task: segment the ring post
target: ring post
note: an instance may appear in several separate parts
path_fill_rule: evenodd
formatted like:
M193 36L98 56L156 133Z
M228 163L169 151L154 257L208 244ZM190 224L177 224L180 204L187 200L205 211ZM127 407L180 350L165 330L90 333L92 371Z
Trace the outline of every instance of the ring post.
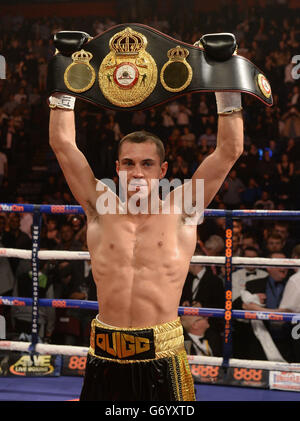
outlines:
M39 263L38 254L40 245L40 241L41 225L42 216L39 205L36 205L34 209L33 215L32 236L32 256L31 260L32 270L32 289L33 293L32 308L32 332L31 330L32 342L30 348L31 353L35 353L35 348L38 341L38 330L39 308Z
M232 211L225 211L225 219L226 223L225 228L225 317L224 335L223 350L223 359L222 366L226 368L229 367L229 360L232 354L232 268L233 240L232 242L233 234L233 230Z

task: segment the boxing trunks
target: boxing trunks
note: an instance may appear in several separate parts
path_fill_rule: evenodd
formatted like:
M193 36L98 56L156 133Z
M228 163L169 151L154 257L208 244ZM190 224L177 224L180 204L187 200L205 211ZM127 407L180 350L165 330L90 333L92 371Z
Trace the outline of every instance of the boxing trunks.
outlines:
M195 401L193 379L190 370L184 345L183 330L179 317L174 321L146 328L122 328L108 327L96 319L92 321L89 353L88 354L84 382L80 398L81 401Z

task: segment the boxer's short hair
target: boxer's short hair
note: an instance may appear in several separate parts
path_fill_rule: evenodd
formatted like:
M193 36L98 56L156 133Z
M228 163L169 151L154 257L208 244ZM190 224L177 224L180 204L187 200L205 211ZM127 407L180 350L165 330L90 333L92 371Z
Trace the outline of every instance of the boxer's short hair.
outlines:
M121 148L123 143L127 141L127 142L136 143L143 143L149 141L153 142L156 146L157 152L160 158L160 163L162 164L164 162L165 158L165 150L163 142L155 135L149 132L145 131L137 131L128 134L121 139L118 146L118 157L120 154Z

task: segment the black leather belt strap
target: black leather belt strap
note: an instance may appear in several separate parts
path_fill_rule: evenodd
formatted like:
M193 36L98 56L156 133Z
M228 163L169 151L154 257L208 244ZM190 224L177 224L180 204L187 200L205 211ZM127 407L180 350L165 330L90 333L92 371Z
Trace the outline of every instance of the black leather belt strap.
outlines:
M264 74L250 60L238 55L233 55L224 61L213 59L208 50L201 46L194 46L172 38L150 27L140 24L120 24L93 38L84 33L59 32L55 38L55 44L58 49L57 53L49 63L48 74L48 89L49 95L55 92L66 93L105 108L130 111L150 108L185 94L199 92L226 91L235 91L253 95L267 106L271 106L273 102L270 86Z

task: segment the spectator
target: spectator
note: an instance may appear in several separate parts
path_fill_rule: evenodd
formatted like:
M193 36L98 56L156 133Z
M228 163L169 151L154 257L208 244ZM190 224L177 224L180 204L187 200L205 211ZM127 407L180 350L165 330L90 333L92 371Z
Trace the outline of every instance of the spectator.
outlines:
M174 120L170 113L169 108L167 105L163 110L162 113L162 126L164 129L163 137L166 138L171 134L172 128L174 128L175 124Z
M296 137L300 137L300 113L298 109L296 107L292 106L286 113L282 115L282 119L281 117L282 123L281 136L287 138Z
M269 193L266 191L262 191L261 196L261 198L254 203L254 209L272 210L276 208L275 207L274 203L269 197Z
M185 283L180 301L181 305L185 305L185 303L201 302L202 306L208 308L223 308L224 304L224 287L221 279L217 276L213 275L209 268L198 264L190 264L189 272Z
M289 223L286 221L276 221L274 224L274 229L273 227L274 232L281 236L283 241L283 247L282 249L285 254L289 256L291 255L292 250L295 245L295 240L290 237Z
M258 184L254 178L250 178L248 184L247 188L241 193L241 199L246 208L252 209L254 204L260 196L261 194L260 188Z
M16 271L16 282L13 293L17 297L32 297L32 268L30 260L21 260ZM45 261L41 260L39 263L38 283L39 287L39 298L54 299L53 279L53 274L52 265ZM18 335L24 334L29 335L31 334L32 324L32 307L16 306L12 308L12 318L15 331ZM55 309L51 307L39 307L38 330L38 334L40 339L47 342L50 341L54 329L55 321Z
M205 243L205 248L209 256L218 256L223 254L225 245L224 241L221 236L215 235L211 235Z
M264 178L270 180L275 176L276 170L276 165L274 161L270 155L270 151L266 148L263 152L263 157L258 166L258 172L259 176Z
M18 104L21 104L22 100L27 100L27 95L24 88L22 87L21 87L18 92L19 93L16 93L14 97L14 101Z
M9 227L8 232L10 239L10 247L17 249L24 249L31 250L31 240L29 236L20 229L20 221L21 219L19 214L15 213L9 214L8 223ZM20 259L17 258L11 258L10 261L14 274Z
M244 305L244 308L251 310L260 311L283 312L287 312L300 313L300 268L294 269L295 273L288 278L279 306L279 308L265 308L252 302L247 305ZM300 363L300 342L299 338L293 337L291 331L291 335L293 338L291 345L291 350L292 352L291 361L296 363ZM291 258L295 259L300 259L300 243L294 247Z
M249 230L244 233L241 241L241 245L244 252L248 247L253 248L258 252L260 249L259 243L257 237L255 233Z
M175 162L173 162L170 177L171 180L176 179L178 179L183 183L185 179L188 179L190 175L189 173L189 169L188 165L183 159L180 155L178 155Z
M38 61L38 84L39 92L43 92L46 90L47 82L47 70L48 68L47 63L44 57L40 57Z
M294 163L297 161L298 155L298 150L299 148L297 146L294 138L289 138L287 142L287 145L285 149L285 152L288 156L288 161L292 163Z
M189 271L183 289L180 301L180 305L185 306L189 306L201 303L202 306L206 308L224 308L225 296L223 280L218 276L214 274L210 268L197 264L190 264ZM220 333L222 329L223 321L210 318L210 327ZM203 255L203 251L199 250L196 250L196 255Z
M177 121L176 121L178 126L183 128L183 126L189 126L190 124L190 118L192 114L191 110L186 107L185 105L181 104L179 104L179 110L177 114Z
M287 204L290 202L291 197L293 190L293 184L292 184L294 173L294 166L293 162L289 162L288 155L284 153L281 155L281 159L277 166L277 175L278 179L277 188L277 196L280 201Z
M8 258L4 257L0 257L0 280L1 278L0 287L0 295L7 296L11 296L14 285L14 277L10 263ZM9 243L6 243L5 236L5 232L6 218L0 214L0 247L9 247Z
M46 222L47 230L46 238L50 240L54 240L55 243L58 244L60 243L59 228L58 230L57 219L55 216L51 216L51 215L47 218Z
M80 232L84 225L84 217L81 215L72 215L71 217L67 219L68 221L71 225L73 229L75 236L76 239L77 234Z
M246 283L254 279L261 279L269 275L265 270L264 270L251 266L247 267L237 270L232 273L232 301L236 300L241 295L241 291L246 289ZM243 252L243 257L252 258L258 257L258 250L252 247L246 247Z
M193 161L195 156L195 149L193 145L190 141L185 138L182 138L181 136L181 145L183 145L179 147L177 151L178 156L181 156L186 163L190 165Z
M146 115L144 111L136 111L133 113L132 120L132 125L133 131L136 131L141 130L145 127L146 123Z
M281 252L283 249L284 245L284 241L281 235L275 232L272 232L267 238L265 243L264 254L266 256L270 254L271 253Z
M202 148L206 145L209 147L213 146L213 148L216 144L216 135L213 131L212 127L208 126L205 130L205 133L200 136L198 142L198 146L199 144ZM204 144L203 142L204 140Z
M242 256L243 251L242 246L242 235L238 233L234 233L232 237L232 250L233 256Z
M76 241L75 239L75 235L74 230L71 224L66 222L60 227L59 234L60 242L57 248L59 250L73 250L75 251L80 250L81 246L80 242Z
M0 149L0 189L3 183L5 177L6 179L8 175L7 157L5 153Z
M238 321L235 324L235 335L234 339L235 349L234 353L236 358L257 359L276 361L291 361L291 337L288 326L278 322L253 320L249 323L242 323ZM257 279L247 282L245 286L245 290L241 293L241 297L234 302L233 308L239 308L250 309L249 303L254 303L271 308L278 308L284 291L287 280L288 268L269 267L267 270L268 276L261 279ZM286 256L281 253L270 253L269 258L285 258Z
M223 196L223 200L227 208L231 209L238 208L241 202L241 194L245 189L245 187L241 180L237 177L236 169L232 169L234 170L231 170L221 189Z
M191 132L189 126L184 126L183 129L183 134L181 135L181 139L182 141L186 141L188 146L191 147L193 147L195 144L195 138L196 140L195 134Z
M188 355L216 356L222 356L222 345L221 336L217 334L214 330L210 329L209 321L207 317L199 316L181 316L181 322L183 327L184 337L184 344L186 351Z

